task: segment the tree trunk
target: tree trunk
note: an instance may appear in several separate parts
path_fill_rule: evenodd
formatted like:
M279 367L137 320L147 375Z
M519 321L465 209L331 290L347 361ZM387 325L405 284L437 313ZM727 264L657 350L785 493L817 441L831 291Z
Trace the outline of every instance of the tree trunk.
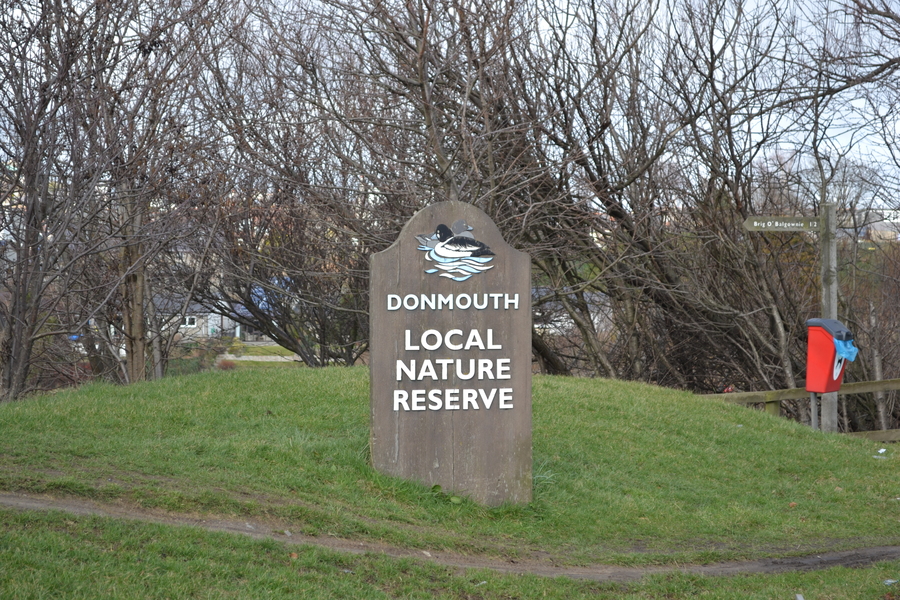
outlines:
M882 358L878 342L881 338L877 334L877 321L875 313L874 304L870 300L869 305L869 316L870 330L872 334L870 341L872 345L872 357L874 376L875 381L881 381L883 378L883 367ZM874 394L878 419L879 429L886 430L890 429L890 420L885 392L879 391Z

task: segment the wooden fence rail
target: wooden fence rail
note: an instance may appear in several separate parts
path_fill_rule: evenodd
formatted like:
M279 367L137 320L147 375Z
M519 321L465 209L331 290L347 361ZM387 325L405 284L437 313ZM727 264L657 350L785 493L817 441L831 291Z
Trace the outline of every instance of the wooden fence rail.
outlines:
M780 403L784 400L809 399L810 393L803 388L791 388L793 389L774 390L754 392L742 392L704 395L703 398L718 399L740 404L753 404L766 403L766 411L776 415L780 413ZM879 392L894 390L900 390L900 378L887 380L849 383L843 383L838 393L840 395L857 394ZM879 431L857 432L849 434L878 441L900 441L900 430L890 430L888 431Z

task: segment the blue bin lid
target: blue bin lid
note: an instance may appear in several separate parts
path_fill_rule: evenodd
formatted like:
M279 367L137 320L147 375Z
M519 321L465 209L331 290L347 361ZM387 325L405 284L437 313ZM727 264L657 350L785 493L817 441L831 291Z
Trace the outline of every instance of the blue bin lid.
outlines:
M826 330L834 339L842 341L849 341L854 339L853 334L839 321L832 319L827 319L815 318L807 321L806 323L808 327L820 327Z

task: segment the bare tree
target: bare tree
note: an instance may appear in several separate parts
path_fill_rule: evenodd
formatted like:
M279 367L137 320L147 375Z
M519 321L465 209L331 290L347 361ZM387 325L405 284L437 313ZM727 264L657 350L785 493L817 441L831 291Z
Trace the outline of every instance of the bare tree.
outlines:
M188 24L204 6L194 3L190 9L159 12L138 1L92 6L18 2L2 17L3 81L0 150L5 168L3 194L4 236L3 391L6 398L16 398L29 390L29 371L39 358L31 354L36 349L60 347L38 340L68 340L70 353L87 353L92 365L108 373L119 352L98 341L107 337L110 326L125 332L127 359L121 378L130 382L144 377L145 307L147 301L145 264L162 245L177 235L162 223L188 185L178 177L193 151L182 120L187 100L178 81L189 76L186 49L194 47ZM121 285L123 303L110 310ZM84 336L76 345L69 338Z
M193 296L214 311L262 332L298 354L308 365L353 364L367 348L367 270L368 242L359 212L367 210L368 195L364 186L328 150L335 135L317 112L318 86L309 21L297 15L278 15L275 8L262 6L250 11L237 7L206 33L212 52L206 53L205 76L199 81L210 126L233 143L223 156L221 173L230 189L202 218L206 235L189 246L179 265L194 286Z
M73 103L77 87L87 67L82 61L90 37L100 29L96 21L82 21L77 13L59 5L18 2L0 17L0 42L3 46L0 128L0 161L3 165L2 211L4 243L2 261L2 305L0 360L2 367L1 397L13 400L28 391L33 349L39 340L67 333L65 326L53 319L65 291L78 276L70 268L79 258L97 251L96 241L80 246L76 240L83 223L90 221L103 210L94 193L101 181L93 161L83 153L85 139L75 121L79 116Z
M211 7L202 2L170 5L164 8L141 2L123 3L118 14L112 15L106 35L92 42L88 59L101 65L104 59L108 68L92 73L86 84L101 92L89 97L86 117L94 153L107 158L104 185L110 204L105 235L118 240L118 275L121 282L117 299L125 350L125 379L131 383L160 372L159 364L148 370L149 352L160 333L148 331L148 310L154 298L148 266L163 249L185 234L168 225L185 221L171 218L173 211L191 206L194 165L202 156L205 137L195 124L198 105L194 100L192 83L199 65L194 23L207 17Z

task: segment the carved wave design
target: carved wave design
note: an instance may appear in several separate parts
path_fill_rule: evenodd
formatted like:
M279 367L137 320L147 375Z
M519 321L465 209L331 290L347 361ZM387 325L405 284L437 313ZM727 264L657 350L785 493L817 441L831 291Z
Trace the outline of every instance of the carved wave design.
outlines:
M426 260L432 262L434 268L426 269L426 273L433 274L439 274L439 276L449 278L455 281L464 281L478 274L493 268L494 265L487 265L495 256L490 256L459 258L454 259L441 257L436 254L432 248L422 245L417 248L422 251L426 251Z

